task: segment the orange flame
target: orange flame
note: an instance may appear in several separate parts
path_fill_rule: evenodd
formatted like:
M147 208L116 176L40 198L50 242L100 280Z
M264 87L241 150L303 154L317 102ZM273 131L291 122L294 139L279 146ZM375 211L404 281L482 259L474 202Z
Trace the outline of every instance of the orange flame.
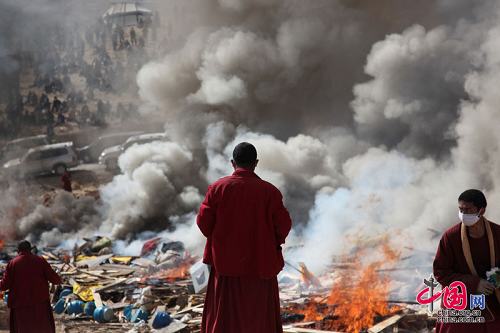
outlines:
M386 316L399 309L390 308L387 299L389 294L390 280L387 276L381 275L377 271L382 265L388 262L396 262L400 255L390 247L387 243L383 242L381 248L384 259L370 263L359 271L342 272L340 279L334 284L327 303L334 306L334 316L339 318L339 323L346 332L357 332L374 324L375 317L380 316ZM362 268L361 259L364 251L360 250L354 255L354 262Z
M188 256L181 263L175 267L167 269L162 270L150 276L149 278L153 278L164 279L169 282L173 282L177 280L181 280L189 278L190 275L189 270L190 268L196 261L194 257ZM146 280L148 277L143 277L143 280Z
M323 321L320 328L351 333L359 332L374 325L376 318L390 315L400 310L400 307L390 307L387 301L389 294L391 281L389 277L376 271L387 263L395 263L400 259L400 254L389 246L385 241L378 248L384 258L367 264L362 263L364 251L360 249L346 259L354 263L360 270L343 270L332 288L325 305L312 300L305 308L294 311L305 315L304 321Z
M165 279L170 282L175 282L173 281L185 279L189 277L189 271L191 264L192 263L185 262L178 267L177 267L163 271L161 275Z
M297 312L304 315L304 321L308 322L311 321L319 321L323 320L326 315L328 314L329 310L328 308L321 309L319 303L313 302L311 302L303 309L296 311Z

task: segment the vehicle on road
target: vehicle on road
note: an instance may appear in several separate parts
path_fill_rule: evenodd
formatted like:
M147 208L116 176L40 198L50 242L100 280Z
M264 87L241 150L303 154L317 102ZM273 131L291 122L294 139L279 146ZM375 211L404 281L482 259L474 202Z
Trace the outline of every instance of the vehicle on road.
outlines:
M78 165L78 159L72 142L64 142L62 143L52 144L29 149L27 153L20 158L14 159L4 164L2 170L4 175L18 177L51 173L58 175L62 175L67 169L74 167Z
M156 141L164 141L168 139L165 133L149 133L130 137L123 144L111 147L104 150L101 154L99 158L99 163L105 166L107 171L113 171L118 169L118 159L120 155L124 152L130 147L134 145L149 143Z
M0 150L0 161L8 161L22 157L29 149L39 146L48 145L49 141L47 135L39 135L35 136L20 138L7 142Z
M99 157L102 152L107 148L124 143L128 138L142 134L144 133L140 131L136 131L132 132L125 132L115 133L104 135L99 137L89 145L77 149L78 158L85 163L94 163L98 162Z

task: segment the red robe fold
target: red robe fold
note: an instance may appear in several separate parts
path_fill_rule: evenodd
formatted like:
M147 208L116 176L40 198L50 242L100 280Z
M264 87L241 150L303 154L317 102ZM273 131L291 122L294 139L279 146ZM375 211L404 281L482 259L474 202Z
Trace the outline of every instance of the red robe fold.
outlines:
M248 277L227 277L217 274L213 269L210 275L209 284L207 290L205 304L202 321L202 327L201 332L208 333L283 333L280 312L279 290L278 287L277 278L264 279Z
M291 228L291 219L282 201L282 196L278 189L271 184L260 179L254 172L238 168L231 176L223 178L211 185L201 206L197 219L198 226L207 239L204 257L204 262L213 266L206 297L203 318L202 333L248 333L261 332L269 333L282 332L280 314L278 289L276 276L284 266L281 247Z
M8 264L3 277L0 283L0 290L9 290L8 301L8 305L10 309L10 333L55 333L55 328L54 321L50 304L50 298L48 282L59 284L63 281L43 258L32 254L28 252L21 252L17 257L11 260Z
M476 239L468 236L473 261L479 277L472 274L470 271L463 253L461 237L461 224L459 223L446 231L442 237L433 264L434 276L441 285L447 286L454 281L461 281L466 285L468 293L468 305L470 300L470 294L477 294L477 288L480 278L486 279L486 272L491 269L490 264L490 257L488 240L486 233L481 239ZM488 308L492 313L485 309L481 312L487 321L485 324L470 324L438 323L436 327L436 333L495 333L500 332L500 306L494 294L486 297ZM495 247L496 267L499 267L500 261L500 226L490 222L494 239ZM466 309L470 309L469 305Z

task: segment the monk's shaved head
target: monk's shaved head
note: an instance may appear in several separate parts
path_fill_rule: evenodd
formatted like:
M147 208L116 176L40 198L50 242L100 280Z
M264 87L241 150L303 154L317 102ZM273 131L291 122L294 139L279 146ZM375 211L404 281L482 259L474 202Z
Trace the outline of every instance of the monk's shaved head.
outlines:
M257 159L257 152L255 147L251 144L247 142L241 142L234 148L233 153L233 160L236 165L240 167L251 167L256 163Z
M32 246L31 245L29 241L23 240L18 245L18 251L31 251Z

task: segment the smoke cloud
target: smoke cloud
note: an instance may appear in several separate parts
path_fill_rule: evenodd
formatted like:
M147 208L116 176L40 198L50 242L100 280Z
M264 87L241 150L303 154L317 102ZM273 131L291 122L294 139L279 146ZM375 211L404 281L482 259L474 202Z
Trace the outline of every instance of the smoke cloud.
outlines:
M165 228L169 216L192 212L198 206L202 199L197 189L192 185L193 173L191 166L193 158L191 153L176 143L170 142L155 142L129 148L119 159L119 164L123 174L115 177L112 182L103 187L101 192L106 212L101 231L109 233L114 237L122 238L128 235L136 233L144 229L146 221L153 219L149 224L149 228L156 226Z
M481 99L480 76L486 51L484 46L492 20L484 20L487 10L493 13L491 3L479 3L470 14L464 15L464 3L453 6L448 2L440 2L434 11L454 9L447 14L427 20L423 16L404 17L403 21L377 25L359 19L378 9L360 4L300 5L290 10L288 2L274 2L270 7L233 2L221 4L224 9L236 12L245 17L237 24L195 31L182 49L144 67L137 76L142 97L170 115L172 106L188 111L185 116L193 121L193 114L211 112L219 114L218 120L207 123L203 142L208 165L206 176L208 183L230 172L229 161L233 145L241 141L254 142L259 152L259 175L280 187L297 225L295 230L305 247L290 256L304 261L316 272L325 268L344 245L345 234L360 232L376 235L392 230L400 236L394 241L406 247L411 235L423 240L410 245L433 252L436 241L433 230L443 231L455 222L455 199L462 190L472 187L482 188L495 197L494 183L488 178L489 168L480 176L476 168L464 169L465 154L463 132L467 130L465 113ZM154 71L157 76L184 78L183 91L169 86L149 74ZM351 89L352 96L332 84L339 75L344 75L341 87ZM257 12L272 19L273 24L263 23L253 16ZM366 50L363 62L358 61L356 47ZM175 56L190 62L188 66L178 66ZM395 13L401 9L387 1L386 6ZM344 68L355 68L347 77ZM326 101L320 94L331 93ZM365 32L369 24L375 32ZM173 95L157 93L161 91L177 93ZM339 23L346 19L348 24L341 27Z

